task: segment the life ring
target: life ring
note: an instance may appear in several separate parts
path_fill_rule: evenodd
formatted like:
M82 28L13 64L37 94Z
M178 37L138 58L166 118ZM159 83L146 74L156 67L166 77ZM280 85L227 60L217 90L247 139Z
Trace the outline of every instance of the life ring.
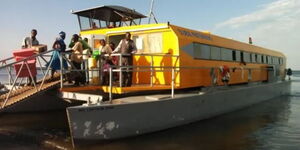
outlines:
M223 82L228 83L230 79L230 70L228 66L224 65L222 66L220 66L221 77Z

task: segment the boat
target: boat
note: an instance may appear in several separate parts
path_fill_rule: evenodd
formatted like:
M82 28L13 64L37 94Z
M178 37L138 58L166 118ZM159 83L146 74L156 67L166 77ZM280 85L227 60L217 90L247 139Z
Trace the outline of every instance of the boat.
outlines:
M94 49L98 48L101 39L118 44L124 37L126 32L130 32L138 50L133 56L134 60L133 66L126 67L120 65L112 66L108 69L110 85L99 85L95 78L99 78L101 66L88 68L91 84L79 87L65 86L60 90L64 99L71 101L84 101L85 104L66 108L71 135L74 144L82 142L98 142L129 137L163 130L228 113L280 96L289 94L291 82L285 80L286 57L283 53L254 45L250 43L245 43L215 35L206 31L197 31L166 23L141 24L141 19L147 17L134 10L120 6L101 6L72 12L78 16L81 37L87 39ZM116 74L121 76L125 69L133 72L132 86L126 87L114 79ZM117 57L122 60L121 54L111 54ZM95 58L90 58L88 62L96 61ZM97 75L93 76L96 71Z

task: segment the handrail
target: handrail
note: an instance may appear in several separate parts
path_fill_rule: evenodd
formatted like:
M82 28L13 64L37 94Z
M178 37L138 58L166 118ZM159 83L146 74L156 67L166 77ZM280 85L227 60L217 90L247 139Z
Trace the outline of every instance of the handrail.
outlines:
M177 66L178 63L177 60L179 57L178 55L164 54L128 54L126 55L118 53L119 54L105 54L99 55L104 57L113 56L117 56L119 57L119 61L118 65L110 65L109 71L108 69L109 75L109 101L112 101L113 97L112 89L114 85L113 84L113 74L114 72L118 72L120 76L119 78L120 86L118 87L122 87L122 72L126 71L133 72L151 72L150 78L150 82L151 86L153 86L153 82L152 80L154 72L171 72L171 97L174 98L175 96L176 77L176 73L182 70L189 69L199 69L210 70L210 76L213 78L219 78L220 73L219 72L220 66L207 67L203 66ZM151 58L150 66L122 66L122 56L131 56L129 55L136 56L142 56L151 57ZM154 66L153 57L173 57L177 58L172 64L175 66ZM242 70L242 74L241 75L243 79L245 69L249 71L249 75L253 75L251 70L267 70L270 68L266 67L257 67L239 66L235 66L233 67L229 67L229 69L234 70ZM69 71L78 71L76 72L84 71L88 71L89 69L90 68L82 69L77 69L71 68L73 69L69 69ZM98 68L92 69L92 71L102 71L101 66ZM61 52L61 60L66 59L67 61L67 59ZM61 89L63 86L63 79L61 76ZM72 62L68 61L67 62L72 66ZM61 74L63 74L63 70L61 70ZM214 85L213 81L212 79L212 85ZM61 64L62 66L62 61Z
M14 58L15 57L11 57L1 60L0 59L0 63L3 63Z
M38 92L42 90L43 86L50 69L51 64L52 66L53 59L50 59L50 63L42 56L52 56L50 55L44 55L58 50L49 50L44 52L32 55L21 60L6 64L7 65L1 66L0 65L0 69L7 68L7 69L9 76L9 82L13 81L12 87L6 96L6 98L4 102L1 107L2 108L4 108L6 105L14 89L17 85L19 86L22 84L23 80L23 78L21 78L21 80L18 84L17 82L20 77L19 76L23 68L25 68L29 73L29 78L33 81L34 87L36 90L36 92ZM34 58L38 59L38 66L39 64L43 74L43 77L41 83L38 88L34 81L34 77L29 67L28 60L32 59ZM12 79L11 69L13 65L18 64L20 64L21 62L21 65L18 72L16 72L16 76L15 79ZM42 69L43 67L39 59L40 56L46 63L49 63L45 73ZM0 61L1 62L5 62L5 61L13 59L13 57L11 57Z
M30 59L35 58L39 56L43 56L43 55L54 51L58 51L56 50L49 50L47 51L33 55L25 58L18 61L16 61L12 63L7 64L3 66L0 66L0 69L7 68L5 67L11 66L18 63L26 61Z

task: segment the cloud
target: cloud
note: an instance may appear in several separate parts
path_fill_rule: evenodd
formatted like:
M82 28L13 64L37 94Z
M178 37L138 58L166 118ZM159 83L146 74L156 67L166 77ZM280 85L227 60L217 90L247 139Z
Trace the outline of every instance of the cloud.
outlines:
M232 18L222 23L216 25L218 26L215 27L219 28L227 26L234 28L243 27L241 26L247 25L251 23L260 23L272 21L276 21L281 18L283 17L287 17L291 14L295 13L295 10L298 14L299 13L300 1L298 0L279 0L264 6L262 9L255 12L238 17Z
M267 4L261 7L257 11L247 14L229 19L223 22L219 23L215 26L215 32L240 40L245 40L250 35L252 36L254 41L255 45L259 45L265 47L281 51L288 57L288 66L293 68L300 69L300 52L299 54L300 46L300 0L277 0L277 1Z

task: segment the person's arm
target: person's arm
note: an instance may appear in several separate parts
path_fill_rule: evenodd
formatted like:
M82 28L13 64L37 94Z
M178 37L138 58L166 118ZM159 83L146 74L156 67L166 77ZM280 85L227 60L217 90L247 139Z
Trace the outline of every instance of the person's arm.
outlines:
M26 42L27 38L24 38L22 41L22 45L21 46L22 48L26 48L27 46L27 40Z
M75 44L75 43L72 38L71 41L69 45L69 48L72 48Z
M91 48L88 44L88 43L83 40L81 40L82 45L84 50L87 49L91 50Z
M137 53L137 48L135 43L133 41L132 44L132 48L133 48L131 53L133 54Z
M121 40L118 45L112 53L116 53L120 52L121 47L122 43L122 40Z
M74 46L70 49L72 49L72 51L79 51L79 48L80 44L79 43L81 42L76 42L75 44L74 42Z
M113 51L109 45L107 43L106 48L106 53L110 55L111 55Z

